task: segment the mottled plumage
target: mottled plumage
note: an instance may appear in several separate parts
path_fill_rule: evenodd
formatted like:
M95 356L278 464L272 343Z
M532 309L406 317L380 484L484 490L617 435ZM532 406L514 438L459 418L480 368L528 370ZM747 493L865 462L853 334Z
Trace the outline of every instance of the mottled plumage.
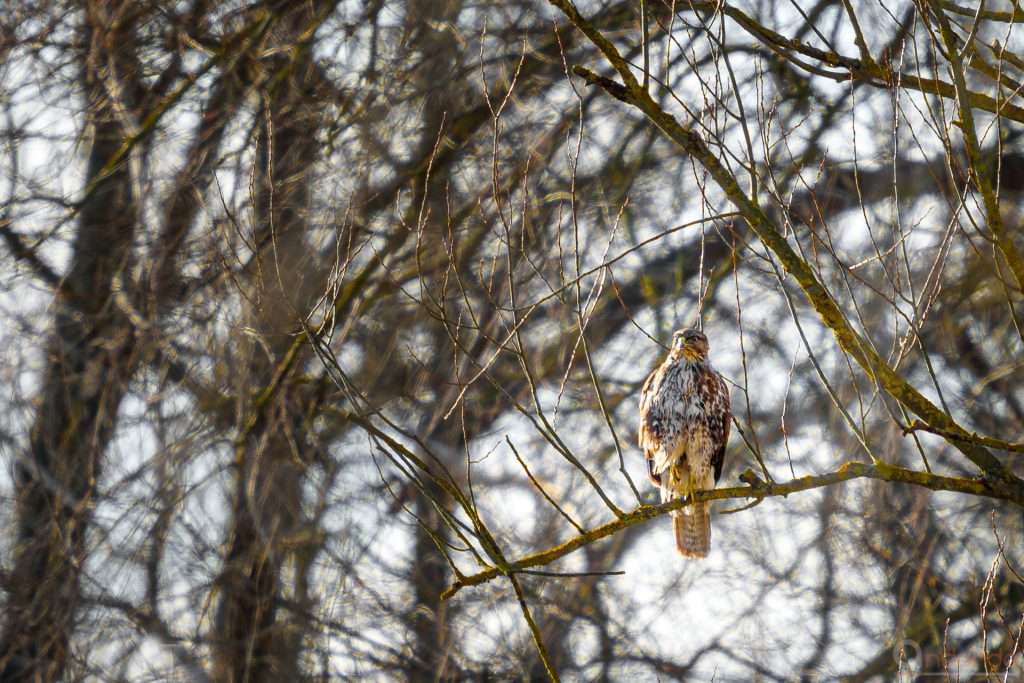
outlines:
M669 357L646 379L641 393L639 443L645 454L651 481L661 488L663 502L690 495L695 490L713 489L720 476L730 429L731 415L728 387L722 377L708 362L708 339L699 331L687 329L675 332ZM687 506L672 513L677 548L684 557L705 557L709 549L710 533L710 501Z

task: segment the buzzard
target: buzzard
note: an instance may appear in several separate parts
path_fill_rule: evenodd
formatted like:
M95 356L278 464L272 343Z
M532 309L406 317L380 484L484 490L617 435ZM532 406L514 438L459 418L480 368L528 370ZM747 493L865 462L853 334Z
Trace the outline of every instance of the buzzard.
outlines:
M649 375L643 386L640 402L639 444L645 455L651 482L660 487L663 502L690 495L696 490L713 489L721 474L730 428L731 415L728 387L720 374L708 362L709 345L706 336L698 330L686 329L674 333L671 350L665 361ZM677 550L685 557L703 558L707 555L710 541L710 501L696 503L672 512Z

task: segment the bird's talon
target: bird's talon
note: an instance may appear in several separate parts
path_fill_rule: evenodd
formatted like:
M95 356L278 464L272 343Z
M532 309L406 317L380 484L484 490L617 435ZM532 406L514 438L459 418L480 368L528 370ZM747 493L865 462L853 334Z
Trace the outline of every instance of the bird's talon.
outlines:
M757 489L761 489L766 483L758 477L749 467L739 477L740 481L747 484L752 488Z

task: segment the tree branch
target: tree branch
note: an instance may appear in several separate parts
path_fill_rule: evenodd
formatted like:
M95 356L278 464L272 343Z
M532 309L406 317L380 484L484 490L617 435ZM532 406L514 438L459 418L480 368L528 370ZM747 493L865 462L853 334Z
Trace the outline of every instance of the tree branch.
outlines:
M985 93L968 90L964 83L963 87L938 79L924 78L911 73L894 72L889 64L876 61L868 55L868 59L858 59L815 47L797 39L790 39L763 25L739 9L724 3L710 2L694 2L686 6L694 11L721 12L778 55L801 69L838 81L856 80L878 88L891 89L895 83L901 87L958 101L970 107L985 111L1019 122L1024 122L1024 109L1004 99L997 99ZM841 71L829 71L818 68L794 58L793 53L813 59L824 65ZM562 0L548 0L561 8Z
M52 268L42 260L33 248L25 244L24 240L10 228L11 219L6 216L0 216L0 234L13 256L27 264L34 274L55 290L60 286L61 278Z
M849 461L834 471L814 476L806 476L774 484L765 482L748 470L741 477L748 485L693 492L693 499L677 499L661 505L643 505L613 521L581 534L558 546L525 557L510 563L504 571L498 567L491 567L476 574L460 577L441 595L442 599L450 599L462 588L481 584L502 576L549 564L583 547L615 534L626 528L660 517L696 502L733 499L763 499L831 486L855 479L868 479L909 484L937 491L949 491L982 497L1007 500L1024 508L1024 499L1017 487L1000 482L994 483L986 479L950 477L912 470L877 461L873 464Z
M989 448L1016 453L1024 453L1024 443L1008 441L975 433L956 433L936 428L915 419L910 425L900 428L904 435L919 431L935 434L949 440L975 444Z

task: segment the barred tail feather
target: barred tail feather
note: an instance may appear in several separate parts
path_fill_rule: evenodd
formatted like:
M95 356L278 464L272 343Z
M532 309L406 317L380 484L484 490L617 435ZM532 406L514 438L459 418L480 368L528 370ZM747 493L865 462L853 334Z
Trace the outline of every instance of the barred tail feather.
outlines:
M677 549L683 557L692 558L702 558L706 557L710 547L710 515L711 501L696 503L681 510L673 513L674 530Z

